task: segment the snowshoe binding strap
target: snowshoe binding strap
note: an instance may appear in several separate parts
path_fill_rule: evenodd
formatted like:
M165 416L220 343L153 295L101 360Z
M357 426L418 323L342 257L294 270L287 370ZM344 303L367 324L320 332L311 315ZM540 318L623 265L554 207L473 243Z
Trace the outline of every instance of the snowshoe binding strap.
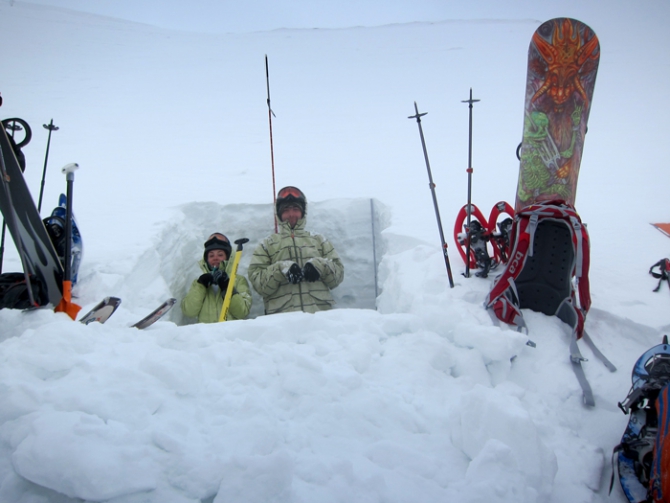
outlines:
M650 267L649 272L653 277L659 279L658 286L652 291L657 292L660 290L661 284L665 279L670 287L670 259L664 258L656 263ZM655 272L654 269L658 267L659 272Z

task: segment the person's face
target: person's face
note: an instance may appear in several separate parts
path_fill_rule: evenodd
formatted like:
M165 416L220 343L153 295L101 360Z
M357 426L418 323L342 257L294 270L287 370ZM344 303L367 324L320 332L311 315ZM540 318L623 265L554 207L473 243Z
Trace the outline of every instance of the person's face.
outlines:
M208 264L213 268L218 267L220 263L227 260L227 256L225 250L212 250L208 252L207 259Z
M297 206L288 206L281 212L281 220L288 222L291 228L294 228L299 219L302 218L302 210Z

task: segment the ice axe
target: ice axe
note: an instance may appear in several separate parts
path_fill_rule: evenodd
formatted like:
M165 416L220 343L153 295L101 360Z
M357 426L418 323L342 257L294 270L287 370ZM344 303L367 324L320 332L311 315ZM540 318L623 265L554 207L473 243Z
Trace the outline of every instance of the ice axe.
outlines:
M72 260L71 256L72 252L72 201L74 178L74 171L78 169L79 165L75 163L71 163L62 168L62 172L66 175L67 187L66 217L65 228L65 242L64 263L63 296L60 302L55 308L55 312L64 312L70 316L74 321L82 307L72 302L72 295L71 266Z
M221 311L219 318L219 322L226 321L231 301L239 263L242 254L243 244L248 242L249 238L242 238L235 241L234 242L237 246L234 260L227 290L224 299Z

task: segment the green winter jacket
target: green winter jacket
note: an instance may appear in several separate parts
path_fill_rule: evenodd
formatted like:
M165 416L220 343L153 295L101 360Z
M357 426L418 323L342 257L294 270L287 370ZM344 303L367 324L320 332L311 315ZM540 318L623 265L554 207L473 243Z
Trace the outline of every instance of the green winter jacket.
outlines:
M196 318L202 323L211 323L218 322L223 303L225 292L221 292L217 284L206 287L195 279L192 284L187 294L181 302L181 310L187 317ZM248 282L242 275L236 274L234 289L228 313L227 320L237 320L246 318L251 308L252 298ZM198 263L203 273L213 272L202 258ZM232 260L225 261L225 270L230 275L232 271Z
M322 236L304 230L306 220L303 216L292 230L287 222L279 222L279 233L271 235L262 241L254 251L248 270L249 278L255 290L263 297L266 314L296 311L312 313L317 311L331 309L334 303L330 290L336 287L342 282L344 275L344 267L332 244ZM290 284L285 276L288 269L295 261L302 269L307 262L311 262L320 275L320 279L314 282L303 281L297 284Z

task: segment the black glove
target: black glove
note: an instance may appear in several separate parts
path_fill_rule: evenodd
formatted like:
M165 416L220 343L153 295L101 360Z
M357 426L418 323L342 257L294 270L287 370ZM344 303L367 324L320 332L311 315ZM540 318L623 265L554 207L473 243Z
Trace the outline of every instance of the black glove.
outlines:
M229 277L225 271L216 269L212 274L212 281L218 285L222 292L226 292L229 284Z
M314 282L320 280L320 275L319 271L315 268L311 262L305 264L302 272L304 277L305 281L310 282Z
M206 288L210 286L213 280L212 274L210 273L205 273L200 276L197 281L199 283L206 287Z
M293 263L289 269L286 276L290 284L296 284L300 283L303 279L303 274L300 268L297 263Z

